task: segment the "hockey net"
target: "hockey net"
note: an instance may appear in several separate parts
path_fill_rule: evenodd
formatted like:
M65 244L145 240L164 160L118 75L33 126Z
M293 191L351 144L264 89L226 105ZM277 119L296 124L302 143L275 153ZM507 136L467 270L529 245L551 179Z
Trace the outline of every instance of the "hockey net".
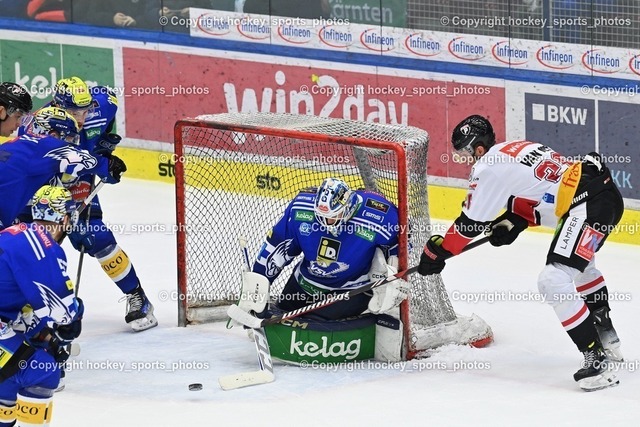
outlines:
M428 144L428 132L412 127L301 115L261 113L231 113L204 116L178 121L175 127L175 161L178 259L179 325L225 319L227 306L236 302L240 295L242 258L238 241L241 236L247 240L250 255L255 256L266 234L277 221L293 197L302 189L317 186L328 176L345 180L352 188L364 188L381 193L399 208L399 253L400 271L418 263L423 246L431 235L426 172ZM491 328L477 316L457 316L453 309L440 275L426 276L415 274L408 277L412 289L410 297L401 307L405 338L405 357L410 358L424 350L450 343L468 343L480 346L491 341ZM291 273L294 262L280 274L272 286L271 295L278 295Z

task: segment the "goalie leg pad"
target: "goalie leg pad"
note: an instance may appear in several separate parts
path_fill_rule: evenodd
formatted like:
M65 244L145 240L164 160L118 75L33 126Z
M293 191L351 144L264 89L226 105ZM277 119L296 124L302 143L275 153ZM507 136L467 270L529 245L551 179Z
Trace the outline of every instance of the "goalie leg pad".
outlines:
M402 350L403 348L403 322L399 320L400 314L399 307L395 307L395 311L394 315L385 314L381 314L377 316L375 340L375 359L386 362L395 362L403 360Z
M272 357L291 363L298 364L302 363L313 366L314 363L338 363L369 359L374 358L375 348L375 328L376 317L372 315L362 315L362 316L341 320L330 321L304 317L287 320L277 324L264 326Z

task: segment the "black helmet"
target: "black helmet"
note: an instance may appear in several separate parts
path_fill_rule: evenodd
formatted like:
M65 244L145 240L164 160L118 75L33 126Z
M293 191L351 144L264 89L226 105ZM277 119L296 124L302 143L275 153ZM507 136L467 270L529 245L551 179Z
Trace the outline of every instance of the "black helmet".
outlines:
M473 115L468 117L458 124L455 128L452 135L452 143L455 151L466 150L472 154L478 145L483 145L487 151L495 144L495 135L491 124L487 119L479 115Z
M6 108L8 115L13 114L16 110L20 110L24 113L30 112L33 106L31 97L27 90L24 87L12 82L4 82L0 84L0 104Z

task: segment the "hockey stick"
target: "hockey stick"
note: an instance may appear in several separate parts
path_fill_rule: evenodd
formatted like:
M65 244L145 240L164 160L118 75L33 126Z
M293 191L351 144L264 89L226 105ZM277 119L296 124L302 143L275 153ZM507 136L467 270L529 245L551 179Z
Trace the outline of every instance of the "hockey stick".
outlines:
M100 180L87 197L81 204L79 208L77 210L78 215L82 213L89 205L94 198L95 198L97 194L102 188L105 184L105 181L101 180Z
M263 328L259 327L252 330L258 357L259 371L245 372L219 377L218 381L220 386L223 390L231 390L243 387L268 383L275 380L275 376L273 370L273 364L267 339ZM244 271L250 271L250 264L246 239L242 238L239 239L245 263ZM234 305L231 307L238 307Z
M386 284L395 280L414 273L418 270L418 265L405 270L394 275L374 282L370 282L361 287L337 294L330 294L325 298L312 304L304 306L298 309L265 319L261 319L256 317L236 306L230 306L227 313L230 317L238 322L251 328L256 329L264 327L265 325L279 323L284 320L291 319L327 306L343 300L347 300L354 296L368 291L372 289ZM489 241L489 237L487 236L470 243L461 252L465 252Z
M76 277L75 288L75 295L77 298L79 291L79 287L82 273L84 257L86 249L83 244L80 252ZM97 187L94 182L93 177L90 185L91 191L88 197L90 197L89 203L86 203L86 199L80 208L88 206L87 211L87 216L85 221L85 225L88 229L90 219L92 204L90 204L91 200L96 196L97 192L94 193L93 190ZM100 188L104 185L104 181L99 182Z

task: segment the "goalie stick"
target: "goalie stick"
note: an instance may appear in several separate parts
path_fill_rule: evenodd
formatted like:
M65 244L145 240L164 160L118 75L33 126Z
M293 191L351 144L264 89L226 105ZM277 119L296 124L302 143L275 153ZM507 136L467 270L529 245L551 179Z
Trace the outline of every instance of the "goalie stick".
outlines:
M236 305L229 306L227 313L231 318L244 325L254 329L263 328L265 325L278 323L284 320L291 319L327 306L335 303L339 301L347 300L352 297L388 283L395 280L414 273L419 269L417 265L406 270L401 271L394 275L374 282L370 282L358 288L337 294L331 294L326 298L309 305L269 318L263 319L258 318L243 310ZM483 237L467 245L462 252L472 249L489 241L489 237Z
M219 377L218 381L221 388L226 391L249 386L263 384L271 382L275 380L275 376L273 370L273 364L267 339L263 328L259 327L253 330L253 338L255 342L258 359L259 369L258 371L245 372ZM243 255L245 266L242 270L250 271L250 264L247 247L246 239L241 237L239 240ZM230 307L238 307L234 305Z

